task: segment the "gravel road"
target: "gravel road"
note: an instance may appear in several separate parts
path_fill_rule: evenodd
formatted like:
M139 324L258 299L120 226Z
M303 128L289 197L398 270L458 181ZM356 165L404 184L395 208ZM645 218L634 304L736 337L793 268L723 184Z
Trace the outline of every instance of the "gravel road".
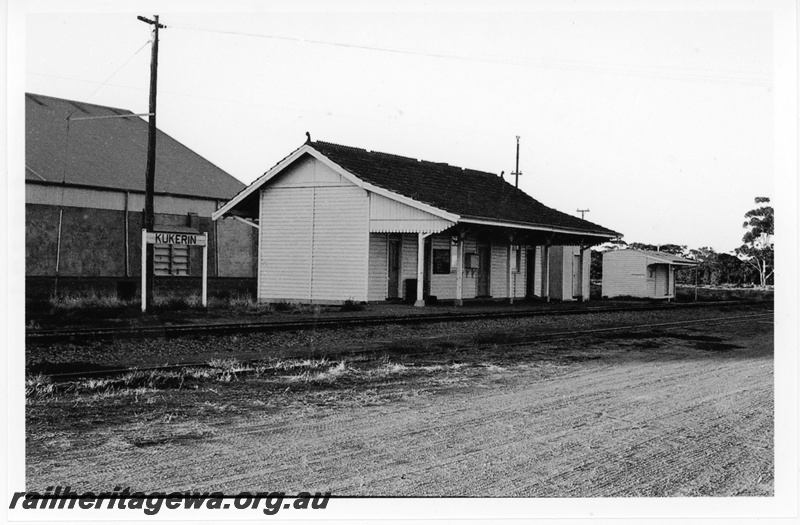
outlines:
M331 491L334 495L572 497L629 496L773 496L773 327L767 319L667 328L643 333L615 333L572 341L545 342L516 350L515 359L476 358L465 366L423 375L399 376L384 388L404 395L378 403L309 403L287 400L283 407L259 400L259 381L216 386L193 403L211 403L219 409L159 423L171 438L146 442L135 439L154 423L141 418L75 429L42 420L45 407L29 407L27 489L63 484L78 489L110 489L119 484L143 491L218 490L231 495L239 491ZM143 413L172 393L160 391L139 400ZM475 333L492 333L498 326L482 326ZM323 395L344 395L333 387ZM348 384L349 396L360 387ZM561 355L556 362L546 356ZM462 324L461 333L472 332Z

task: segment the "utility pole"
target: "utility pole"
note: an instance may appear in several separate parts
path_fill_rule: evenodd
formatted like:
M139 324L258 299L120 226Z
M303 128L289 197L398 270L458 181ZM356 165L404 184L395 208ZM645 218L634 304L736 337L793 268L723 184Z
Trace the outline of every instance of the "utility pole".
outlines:
M585 213L591 211L588 209L577 209L577 212L581 213L581 218L584 219L584 215Z
M514 172L511 174L515 176L515 187L518 188L518 180L520 175L522 175L522 174L519 170L519 144L520 136L516 136L516 168Z
M159 15L154 15L154 21L138 15L139 20L154 26L153 31L153 37L151 63L149 104L149 110L148 145L147 154L144 223L144 228L149 232L154 232L154 195L156 148L156 111L157 89L158 41L159 29L167 27L159 23ZM154 286L154 245L148 243L146 247L146 304L142 306L145 309L152 306Z

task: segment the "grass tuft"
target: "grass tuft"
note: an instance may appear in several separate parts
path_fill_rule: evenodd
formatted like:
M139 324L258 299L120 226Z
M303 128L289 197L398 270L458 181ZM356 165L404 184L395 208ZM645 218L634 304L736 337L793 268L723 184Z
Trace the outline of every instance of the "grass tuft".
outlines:
M352 312L361 311L365 310L365 306L362 304L352 299L347 299L341 306L340 310L343 312Z

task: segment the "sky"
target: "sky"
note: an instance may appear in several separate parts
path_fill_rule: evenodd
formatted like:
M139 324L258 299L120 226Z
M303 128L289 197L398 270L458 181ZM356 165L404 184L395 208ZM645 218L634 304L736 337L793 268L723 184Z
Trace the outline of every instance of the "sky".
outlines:
M520 136L520 188L546 205L573 215L586 208L586 219L624 234L626 242L671 243L729 252L742 243L744 213L753 208L755 196L776 197L776 84L775 15L769 3L599 2L592 3L476 2L460 3L249 3L237 10L211 3L192 4L163 2L158 5L161 24L158 72L158 127L243 182L248 184L304 142L307 130L311 138L507 175L515 170L516 136ZM24 89L29 92L145 112L148 108L151 30L136 15L152 16L154 6L79 4L27 4L24 40Z

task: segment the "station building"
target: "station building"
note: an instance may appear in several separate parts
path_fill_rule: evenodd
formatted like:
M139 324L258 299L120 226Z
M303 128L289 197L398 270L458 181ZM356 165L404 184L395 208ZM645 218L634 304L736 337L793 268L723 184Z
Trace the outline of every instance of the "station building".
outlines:
M148 122L127 110L26 93L26 219L26 294L29 298L86 288L132 296L136 293L141 273L141 244L145 190ZM211 290L254 290L256 270L255 261L257 237L250 226L235 220L211 221L212 213L245 187L241 182L159 129L156 140L157 146L154 206L156 230L183 233L209 233L209 286ZM156 245L156 289L172 288L199 291L202 266L202 250L166 245Z
M232 215L252 225L258 232L257 299L264 302L293 302L335 304L347 301L364 302L404 300L420 306L435 300L462 301L477 298L514 299L528 296L566 300L589 299L589 247L619 236L617 232L545 206L495 174L323 142L309 140L212 214L215 221Z

